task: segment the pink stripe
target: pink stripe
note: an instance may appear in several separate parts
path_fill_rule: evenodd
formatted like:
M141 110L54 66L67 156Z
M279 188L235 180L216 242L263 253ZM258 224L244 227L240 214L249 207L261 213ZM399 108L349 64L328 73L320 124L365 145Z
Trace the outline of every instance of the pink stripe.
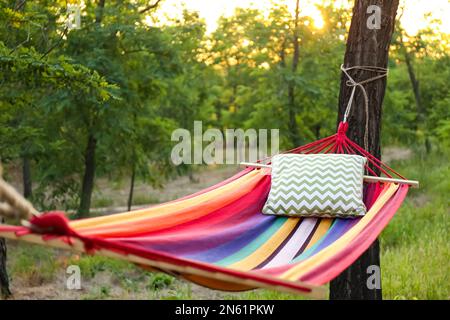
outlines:
M365 252L378 236L392 218L402 203L408 191L408 185L401 185L394 196L385 205L377 214L371 222L366 226L362 232L358 234L352 242L348 244L346 248L342 250L310 272L304 275L300 280L316 284L324 284L330 281L338 275L355 261L361 254Z
M262 207L270 186L270 176L264 176L256 187L243 196L233 202L206 215L194 220L168 228L141 235L113 238L116 241L150 242L153 244L168 242L181 242L185 240L192 240L202 238L206 238L210 235L225 231L230 231L234 226L238 226L244 223L254 216Z

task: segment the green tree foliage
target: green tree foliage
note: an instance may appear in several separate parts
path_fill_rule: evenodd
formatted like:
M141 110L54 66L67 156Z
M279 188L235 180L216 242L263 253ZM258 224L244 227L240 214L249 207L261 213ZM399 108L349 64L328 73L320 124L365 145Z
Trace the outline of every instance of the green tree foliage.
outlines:
M294 17L285 5L275 5L266 18L261 11L250 9L237 9L234 16L220 19L218 28L211 36L211 58L213 65L224 75L222 94L216 103L221 113L219 117L225 125L258 128L280 128L281 132L288 132L289 115L286 107L288 103L288 90L290 85L295 86L295 106L296 120L300 128L303 140L310 140L331 132L335 125L334 117L339 77L339 64L343 56L346 14L341 10L328 6L321 8L326 26L323 30L317 30L312 27L312 19L305 17L300 17L298 32L300 38L298 67L294 73L291 67L295 48L293 42ZM283 146L293 146L288 135L283 134Z
M350 12L334 7L329 0L318 6L324 21L323 28L316 28L312 19L303 15L301 3L298 17L284 4L273 4L269 12L239 8L230 16L220 17L216 31L207 34L204 22L197 13L185 10L181 16L161 23L158 13L160 1L134 0L111 0L83 1L81 28L70 30L65 26L68 16L66 1L50 0L0 0L0 155L2 162L23 166L24 186L29 186L29 195L40 209L77 209L79 217L89 214L91 194L96 187L96 178L125 179L131 183L128 202L131 207L135 181L140 180L157 187L174 174L192 174L192 166L174 167L170 160L171 131L181 127L192 131L194 120L202 120L204 128L280 128L282 149L293 147L296 143L310 141L334 132L342 61ZM385 103L383 138L388 143L412 143L430 148L447 148L450 135L449 95L447 84L449 78L448 35L435 33L433 27L442 22L430 21L430 27L413 36L408 34L398 25L391 56L388 88ZM298 136L293 138L292 129L298 129Z
M402 143L415 143L419 146L424 146L429 153L431 146L448 145L449 132L448 127L450 117L448 81L450 74L450 62L448 53L449 43L448 34L438 33L436 31L442 22L428 18L428 27L419 31L414 35L409 35L401 25L397 24L391 56L389 86L392 90L387 90L386 101L387 110L384 120L386 128L385 136Z

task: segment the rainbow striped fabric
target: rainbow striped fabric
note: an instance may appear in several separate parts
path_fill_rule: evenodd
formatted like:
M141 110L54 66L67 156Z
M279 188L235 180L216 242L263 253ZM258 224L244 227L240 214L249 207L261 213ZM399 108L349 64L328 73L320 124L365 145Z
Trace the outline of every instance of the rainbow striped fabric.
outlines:
M367 208L366 216L354 219L328 218L305 218L264 215L261 211L269 193L271 176L267 169L252 169L248 168L219 184L197 193L168 203L125 213L73 221L69 221L60 213L48 213L30 220L36 228L31 229L19 226L0 225L0 236L33 242L45 245L77 250L125 259L149 269L166 272L214 289L237 291L261 287L321 297L326 293L320 287L334 278L355 261L377 237L393 216L405 198L409 187L404 184L380 183L366 184L364 188L364 201ZM324 138L321 143L329 144L330 138ZM309 146L316 148L321 144Z
M289 218L263 215L261 211L270 189L270 176L262 170L245 170L223 183L198 194L165 204L145 209L114 215L70 222L70 228L78 235L93 241L96 248L106 248L124 254L132 253L145 259L167 262L167 266L157 268L212 288L227 290L244 290L259 286L308 293L317 285L321 285L331 280L352 263L375 239L394 214L406 195L407 186L370 184L366 187L365 202L369 210L364 217L352 220L344 219ZM0 235L7 236L14 232L24 238L23 227L2 226L0 230ZM68 241L64 236L59 236L59 241ZM211 278L211 270L217 274ZM254 279L244 283L243 279Z

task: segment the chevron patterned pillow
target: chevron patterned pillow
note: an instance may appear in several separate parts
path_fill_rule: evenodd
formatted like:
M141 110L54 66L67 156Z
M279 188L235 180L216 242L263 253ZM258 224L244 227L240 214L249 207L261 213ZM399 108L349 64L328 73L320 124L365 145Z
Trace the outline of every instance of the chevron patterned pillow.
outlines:
M349 218L365 215L366 209L363 200L363 183L364 167L367 159L359 155L329 154L301 155L296 154L281 154L272 158L272 178L270 192L262 212L266 214L312 217L338 217Z

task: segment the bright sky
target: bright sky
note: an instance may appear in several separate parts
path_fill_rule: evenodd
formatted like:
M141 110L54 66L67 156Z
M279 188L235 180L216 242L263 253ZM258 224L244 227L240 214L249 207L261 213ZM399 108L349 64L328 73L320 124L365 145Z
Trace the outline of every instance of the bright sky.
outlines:
M264 11L271 7L271 0L164 0L158 12L167 14L170 17L176 17L183 9L183 4L187 9L198 11L201 17L206 20L208 32L214 31L216 25L217 19L223 15L227 16L232 15L236 7L250 7L262 9ZM446 33L450 33L450 24L448 20L450 16L450 4L448 0L401 0L400 2L405 8L402 19L402 23L409 35L413 35L420 29L426 26L427 22L424 18L425 13L431 13L432 17L443 20L441 31ZM316 27L320 28L322 24L321 14L313 4L324 2L321 0L300 0L301 14L311 16L314 20ZM295 0L278 0L278 2L285 2L294 12L295 6ZM335 0L336 6L341 6L345 5L349 2L345 0Z

